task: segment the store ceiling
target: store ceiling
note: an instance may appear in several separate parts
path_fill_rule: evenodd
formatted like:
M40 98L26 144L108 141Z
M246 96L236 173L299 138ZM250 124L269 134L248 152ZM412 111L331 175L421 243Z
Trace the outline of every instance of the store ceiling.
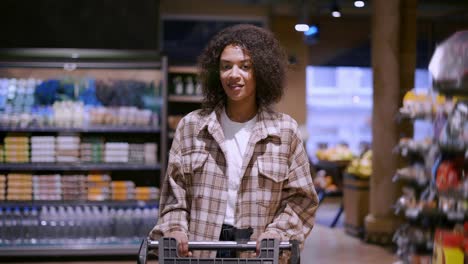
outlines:
M279 14L300 15L306 11L308 12L309 16L320 15L325 15L329 13L334 3L337 3L341 9L343 16L367 16L371 15L371 0L367 0L367 5L363 8L358 8L354 7L354 0L270 0L224 0L225 2L250 5L270 5L275 13ZM418 0L418 17L426 19L439 19L461 21L468 21L468 0ZM407 0L399 0L403 2Z

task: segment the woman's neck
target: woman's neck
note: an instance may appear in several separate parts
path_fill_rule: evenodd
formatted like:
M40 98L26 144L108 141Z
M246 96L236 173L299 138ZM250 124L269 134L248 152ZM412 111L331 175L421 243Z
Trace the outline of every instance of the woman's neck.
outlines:
M248 121L252 119L257 113L257 107L255 103L238 102L228 101L226 108L226 113L230 120L235 121L233 122L243 123Z

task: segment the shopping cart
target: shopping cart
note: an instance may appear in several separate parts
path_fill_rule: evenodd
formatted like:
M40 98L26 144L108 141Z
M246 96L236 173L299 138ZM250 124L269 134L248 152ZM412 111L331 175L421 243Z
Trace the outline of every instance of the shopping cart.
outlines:
M149 239L144 239L141 244L137 264L146 264L149 250L158 250L159 260L159 264L279 264L280 251L287 250L291 252L289 260L291 264L299 264L300 260L299 242L295 240L287 242L280 242L274 239L265 239L261 241L260 252L258 257L254 258L195 258L179 257L177 254L177 241L173 238L162 237L159 241L153 241ZM252 251L256 250L256 242L246 242L246 243L231 241L210 241L206 242L188 242L189 250L221 250Z

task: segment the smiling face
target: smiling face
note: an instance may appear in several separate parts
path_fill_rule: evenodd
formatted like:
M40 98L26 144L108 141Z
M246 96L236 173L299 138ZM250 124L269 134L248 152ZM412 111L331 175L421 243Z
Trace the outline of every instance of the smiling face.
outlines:
M256 81L255 81L253 65L251 58L247 53L243 51L241 47L233 45L227 45L224 49L220 57L220 79L224 90L228 99L228 105L247 105L254 108L256 93Z

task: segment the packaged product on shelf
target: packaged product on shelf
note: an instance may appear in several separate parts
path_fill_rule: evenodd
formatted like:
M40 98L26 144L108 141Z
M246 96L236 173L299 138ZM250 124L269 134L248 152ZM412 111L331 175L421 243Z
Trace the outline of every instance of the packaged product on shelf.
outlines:
M139 110L135 117L135 124L139 126L150 126L153 120L152 116L157 114L153 114L150 110ZM152 125L156 127L157 125L157 123L156 123Z
M182 77L180 76L176 76L173 80L174 93L177 95L182 95L184 93Z
M92 125L100 125L104 124L105 115L105 111L106 111L104 107L91 107L93 108L89 108L88 118L88 122Z
M6 187L6 176L2 174L0 174L0 186ZM1 187L0 189L2 189Z
M454 189L458 187L460 182L460 176L458 172L457 166L455 162L446 160L441 163L437 169L436 180L436 185L439 190L445 191L449 189Z
M8 192L6 200L15 201L28 201L32 200L32 193L12 193Z
M56 139L56 158L57 162L71 162L71 163L80 161L80 157L79 153L80 147L80 137L78 136L65 136L59 135Z
M464 264L464 253L463 246L464 238L463 233L454 232L450 230L436 229L435 234L434 243L434 247L432 261L433 264L443 264L447 263L454 264Z
M87 198L87 177L84 175L63 175L61 178L62 190L63 200L86 200Z
M453 34L437 46L428 66L429 72L431 73L433 80L433 86L437 89L443 91L455 92L462 93L467 91L468 87L468 75L467 71L468 67L468 56L466 47L468 31L464 30L465 31L460 31Z
M75 101L63 101L59 102L55 101L53 105L54 113L54 122L56 126L61 127L83 127L84 121L84 107L83 102L79 101L73 102Z
M468 102L458 101L453 110L450 114L445 125L442 130L439 139L440 144L444 149L461 152L465 151L468 145Z
M29 138L25 136L9 136L5 137L5 161L11 163L20 163L29 162Z
M105 144L104 161L107 162L111 163L115 162L128 163L129 161L129 143L125 142L108 142Z
M143 144L130 144L129 147L129 162L132 163L144 163L145 161L145 154L144 149L145 151L145 145Z
M157 143L145 143L144 146L144 152L145 164L151 164L153 165L158 163L158 154L157 150L158 146Z
M159 198L160 192L159 188L155 187L135 187L135 199L138 200L156 200Z
M109 175L103 174L89 174L87 178L88 179L87 186L87 196L88 200L99 201L105 200L109 199L110 195L110 185L111 179Z
M55 162L56 153L55 142L55 137L53 136L32 136L31 139L31 162Z
M88 191L87 198L89 201L101 201L108 200L110 196L110 191L108 187L88 187Z
M110 182L111 180L110 176L107 174L88 174L87 179L88 182Z
M430 180L430 175L422 164L413 164L413 165L399 169L398 168L394 177L394 181L401 179L412 181L414 181L421 185L423 185L429 182Z
M82 162L88 162L99 163L103 161L104 143L104 138L100 137L84 137L80 146L80 158Z
M32 175L28 174L7 174L7 200L32 200L32 191L33 193L32 186L33 186L32 181Z
M4 146L2 145L0 145L0 163L3 163L5 161L4 158Z
M192 76L187 76L185 79L185 94L188 95L193 95L195 91L195 89Z
M4 175L0 175L0 200L5 200L6 192L6 176Z
M400 110L400 113L411 118L415 118L419 117L426 118L431 118L433 113L433 107L432 100L427 93L417 93L413 90L406 93L403 99L403 106Z
M130 181L114 181L111 183L112 195L112 200L133 200L135 197L135 186L134 182Z
M33 188L34 200L62 200L62 186L61 182L60 175L33 175Z

